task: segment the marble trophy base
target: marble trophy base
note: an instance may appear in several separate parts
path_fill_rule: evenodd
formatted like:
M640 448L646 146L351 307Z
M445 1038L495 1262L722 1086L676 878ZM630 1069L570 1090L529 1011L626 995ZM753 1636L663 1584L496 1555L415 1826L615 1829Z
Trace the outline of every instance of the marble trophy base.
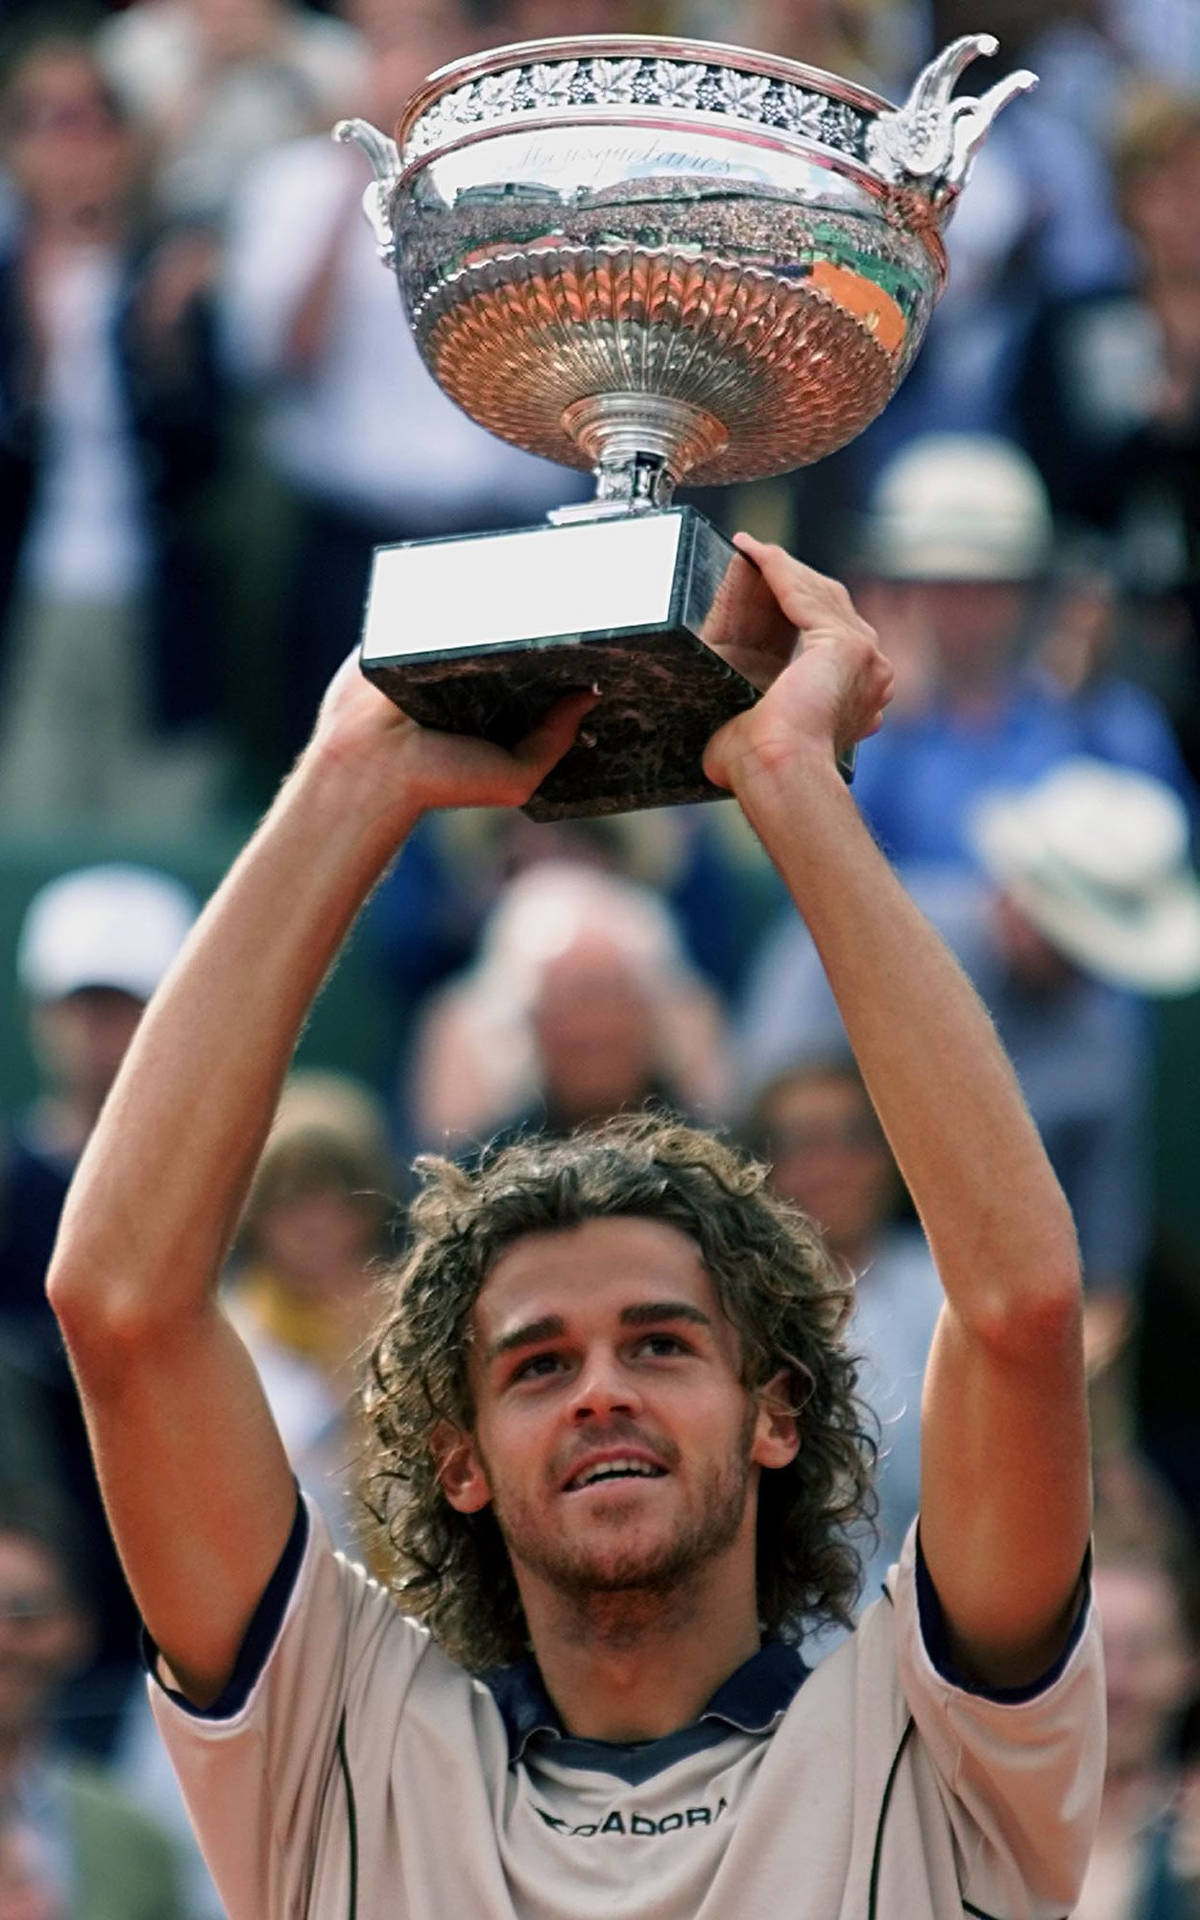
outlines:
M360 657L362 671L419 724L513 745L564 691L598 685L602 698L583 723L586 734L550 773L524 809L536 821L607 814L724 797L700 769L704 749L716 728L757 699L756 687L722 661L713 646L730 637L730 605L735 602L739 642L781 640L786 622L757 570L695 509L686 506L485 535L407 543L376 550Z

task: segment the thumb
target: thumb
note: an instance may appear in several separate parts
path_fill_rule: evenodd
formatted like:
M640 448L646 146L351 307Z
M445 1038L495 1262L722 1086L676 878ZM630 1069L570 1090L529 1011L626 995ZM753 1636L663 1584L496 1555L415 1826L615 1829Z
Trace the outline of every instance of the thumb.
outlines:
M583 718L597 703L600 697L599 690L593 687L568 693L557 700L543 717L512 750L512 759L539 782L565 755L575 741Z

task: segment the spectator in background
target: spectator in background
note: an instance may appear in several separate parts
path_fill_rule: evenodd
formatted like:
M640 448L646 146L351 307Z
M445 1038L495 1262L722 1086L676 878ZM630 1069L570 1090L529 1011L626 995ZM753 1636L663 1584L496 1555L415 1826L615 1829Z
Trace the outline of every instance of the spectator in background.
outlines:
M1098 1834L1074 1920L1192 1920L1200 1903L1200 1805L1194 1759L1181 1751L1182 1724L1197 1694L1197 1587L1193 1548L1175 1526L1158 1537L1147 1524L1146 1510L1125 1518L1107 1511L1103 1497L1098 1507L1093 1582L1104 1637L1108 1742L1106 1771Z
M351 106L362 85L366 57L360 38L348 24L287 0L140 0L101 27L96 42L101 63L127 109L150 137L154 164L153 193L157 208L167 219L220 228L242 173L258 156L289 139L328 126Z
M893 0L739 0L683 0L674 10L676 30L784 56L887 92L902 92L904 77L918 65L922 26L916 6Z
M728 1067L720 1005L683 959L676 928L663 904L649 891L596 870L546 861L516 880L500 900L484 930L478 964L429 1001L416 1051L412 1107L414 1133L421 1144L461 1149L499 1131L507 1135L530 1128L563 1134L578 1124L655 1103L709 1119L719 1116L729 1102Z
M1144 651L1162 656L1190 764L1200 769L1200 351L1200 236L1196 214L1200 183L1200 100L1144 85L1130 90L1122 104L1113 161L1119 204L1136 253L1135 279L1090 297L1046 306L1031 337L1021 383L1022 432L1062 513L1100 530L1112 543L1117 571L1126 589L1138 597Z
M995 1020L1076 1220L1088 1289L1089 1358L1095 1367L1109 1359L1127 1329L1129 1295L1146 1257L1149 1226L1146 1184L1150 1039L1141 996L1189 992L1200 985L1200 885L1189 868L1187 819L1179 799L1159 782L1082 758L1062 765L1028 789L992 794L973 814L970 830L984 874L938 868L909 871L908 888L961 961ZM766 1079L779 1059L830 1052L842 1032L810 938L796 916L788 914L762 949L746 1000L742 1030L743 1073L752 1087Z
M1085 131L1047 101L1040 89L1014 102L995 124L946 235L950 278L932 317L923 351L899 394L860 444L859 467L873 474L898 445L929 431L1012 433L1014 385L1027 332L1041 302L1108 286L1129 270L1128 244L1116 212L1105 160ZM1047 25L1047 8L1036 0L993 0L984 21L969 0L931 0L923 11L929 35L922 58L984 25L999 38L999 54L972 69L971 92L1019 66L1037 67L1036 40Z
M1191 796L1190 784L1166 717L1149 693L1110 676L1091 683L1074 699L1027 665L1053 545L1053 527L1046 492L1030 459L1009 442L978 435L931 435L906 448L881 475L865 518L859 603L883 637L897 673L897 694L885 728L861 748L855 788L859 804L890 856L901 866L934 861L969 867L974 859L965 823L973 805L989 788L1024 786L1070 755L1084 753L1138 769Z
M481 530L533 521L582 488L563 470L506 445L469 421L437 387L421 363L403 312L394 276L383 267L360 203L371 174L359 149L335 145L326 134L280 147L248 170L233 207L223 300L225 349L232 374L263 401L263 454L288 491L296 513L295 547L281 623L285 681L279 700L280 752L285 762L297 752L329 675L357 638L373 548L388 541ZM386 9L373 0L355 0L370 50L370 72L358 104L364 117L390 128L409 93L432 69L471 48L473 27L457 0L398 0Z
M55 1704L63 1681L86 1660L93 1627L85 1572L77 1564L71 1547L72 1521L46 1493L0 1485L0 1914L40 1920L183 1920L177 1857L167 1836L118 1791L102 1770L60 1753L55 1746Z
M211 563L193 515L218 462L220 409L203 296L213 265L210 247L177 237L151 246L138 220L139 174L136 135L85 42L43 36L15 57L0 87L0 159L10 170L20 217L0 255L0 808L9 825L142 815L188 822L211 801L220 765L213 738L218 698L209 597Z
M833 1255L855 1278L854 1308L849 1331L849 1346L864 1359L859 1390L880 1425L877 1538L866 1542L862 1605L874 1600L919 1507L921 1391L933 1330L944 1297L926 1242L917 1225L900 1218L901 1184L892 1157L852 1057L848 1054L799 1063L775 1075L759 1092L744 1123L749 1149L771 1165L771 1187L818 1224Z
M98 1627L95 1661L66 1691L73 1740L86 1749L107 1749L137 1666L136 1622L104 1519L75 1390L43 1290L67 1185L148 999L182 943L196 911L191 895L173 879L152 870L113 864L77 870L51 882L34 897L23 922L17 952L17 977L28 1007L30 1037L43 1087L29 1111L10 1120L0 1153L0 1339L8 1368L13 1369L31 1403L38 1432L26 1425L22 1446L53 1441L54 1471L79 1508L87 1535ZM0 1458L0 1478L13 1477L18 1460Z
M372 1093L355 1081L331 1073L299 1072L288 1080L254 1179L239 1234L230 1285L230 1310L254 1359L298 1480L320 1506L338 1543L353 1552L359 1536L350 1473L358 1450L347 1412L355 1388L354 1367L374 1315L373 1267L388 1250L388 1228L398 1182L388 1147L385 1111Z
M364 1558L364 1516L355 1473L361 1442L351 1407L359 1349L375 1316L373 1265L390 1250L388 1231L397 1183L381 1105L363 1085L339 1074L311 1071L294 1072L285 1086L247 1201L227 1283L226 1308L249 1349L299 1483L321 1511L336 1544L354 1559ZM203 1861L144 1691L136 1692L114 1760L123 1789L173 1834L183 1863L190 1915L196 1920L222 1920L224 1911Z

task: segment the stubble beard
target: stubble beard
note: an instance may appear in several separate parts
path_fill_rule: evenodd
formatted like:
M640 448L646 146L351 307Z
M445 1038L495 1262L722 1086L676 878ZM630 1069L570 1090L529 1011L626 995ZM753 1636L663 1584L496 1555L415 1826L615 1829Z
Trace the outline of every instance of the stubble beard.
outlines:
M494 1513L512 1562L543 1581L572 1608L613 1613L612 1602L638 1615L646 1602L655 1613L674 1602L684 1606L707 1566L730 1550L744 1525L751 1471L750 1442L754 1424L754 1408L749 1409L732 1458L714 1468L701 1489L697 1509L683 1518L672 1534L647 1547L569 1541L547 1528L521 1503L510 1504L494 1492ZM619 1536L620 1522L612 1522L609 1529Z

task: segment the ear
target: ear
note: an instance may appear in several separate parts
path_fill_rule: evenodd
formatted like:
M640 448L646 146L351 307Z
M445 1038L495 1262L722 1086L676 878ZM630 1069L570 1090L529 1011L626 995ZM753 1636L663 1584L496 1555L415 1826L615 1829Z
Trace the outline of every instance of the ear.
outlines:
M440 1423L433 1433L430 1443L440 1485L451 1506L461 1513L478 1512L491 1502L491 1489L472 1436L449 1423Z
M799 1448L799 1430L795 1406L794 1383L788 1370L783 1369L756 1393L757 1408L750 1453L751 1461L761 1467L776 1469L786 1466L794 1459Z

